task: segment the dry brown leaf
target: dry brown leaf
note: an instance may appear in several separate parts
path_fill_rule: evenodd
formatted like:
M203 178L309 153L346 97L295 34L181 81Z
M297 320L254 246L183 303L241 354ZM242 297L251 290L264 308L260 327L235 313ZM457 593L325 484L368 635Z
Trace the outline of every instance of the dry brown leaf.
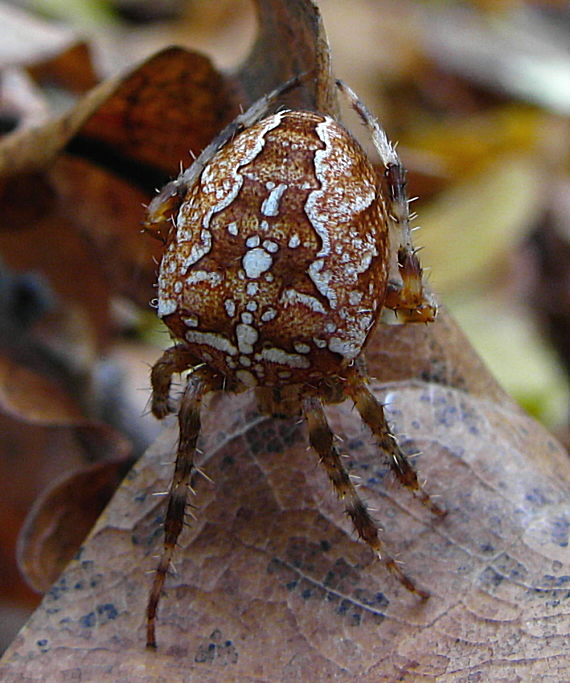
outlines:
M81 129L79 136L73 141L73 152L82 151L84 145L91 145L86 155L96 154L98 161L113 161L122 155L143 164L171 175L178 173L180 163L190 163L190 153L198 153L235 113L228 106L228 97L224 82L205 56L176 47L167 49L150 59L126 78L114 94L102 104ZM150 179L144 182L148 188ZM151 185L151 193L155 188Z
M249 396L219 396L205 413L202 467L213 481L199 480L196 519L184 537L160 612L158 653L145 651L145 606L154 554L159 546L163 500L152 495L168 485L175 430L167 430L127 479L79 555L47 595L42 606L3 659L3 681L40 680L47 670L52 681L64 680L79 670L84 681L97 681L109 674L113 680L175 680L190 676L193 681L336 681L375 683L379 681L544 680L547 669L561 680L568 676L567 641L570 619L565 601L569 571L567 498L570 493L570 462L552 438L503 396L490 378L482 384L480 366L466 343L442 320L416 344L423 357L412 359L413 378L401 366L390 383L373 385L378 396L390 404L389 415L408 452L423 451L417 459L419 471L450 512L446 519L437 521L394 482L347 403L328 411L351 456L352 472L362 477L363 493L384 527L384 539L416 580L433 596L424 604L401 587L354 535L312 453L308 453L305 429L294 420L282 421L258 416ZM409 347L403 327L388 327L374 345L371 372L380 376L390 361L385 349ZM437 344L451 335L461 347L454 360ZM433 355L426 359L425 349L431 342Z
M77 303L86 310L98 335L105 340L109 290L120 291L146 305L153 295L154 266L152 241L140 238L142 213L155 187L177 172L179 163L193 149L199 152L223 122L220 118L224 90L206 58L173 47L155 56L129 74L101 84L68 113L39 127L15 132L0 143L0 198L3 220L1 250L11 268L31 268L43 272L65 303ZM54 158L67 146L69 151L105 163L106 171L71 155L63 155L54 165ZM69 272L78 273L87 285L77 289L76 278L69 279ZM47 254L58 249L58 257L50 258ZM196 111L197 117L192 119L187 113Z
M83 93L96 86L98 79L94 69L89 48L85 43L78 43L72 45L66 50L52 58L27 68L35 80L46 81L59 84L72 92Z
M173 163L172 141L165 149L159 150L159 145L153 145L151 136L161 136L161 123L168 127L168 122L186 125L183 112L194 105L195 101L206 98L201 113L215 122L203 134L203 140L207 140L217 119L217 107L207 111L215 94L205 94L216 77L206 58L180 48L169 48L146 61L129 73L105 81L93 90L68 112L35 129L18 131L3 139L0 148L0 177L6 178L45 169L63 149L80 131L97 142L110 141L116 148L115 155L126 149L132 154L135 161L153 161L161 168L165 155L169 155L174 168L168 169L176 173L182 156L188 153L188 144L181 150L181 139L176 140L178 155ZM157 119L159 113L152 107L149 112L148 102L156 98L157 85L161 94L159 101L163 107L172 110L168 119L164 113ZM159 155L157 159L150 158L149 148ZM141 139L145 140L146 146L141 146Z
M335 90L332 84L332 77L329 47L316 0L255 0L259 24L258 36L250 54L236 73L237 90L247 105L263 96L291 78L299 74L307 74L309 85L305 88L296 88L286 100L294 108L307 108L335 114L338 109Z

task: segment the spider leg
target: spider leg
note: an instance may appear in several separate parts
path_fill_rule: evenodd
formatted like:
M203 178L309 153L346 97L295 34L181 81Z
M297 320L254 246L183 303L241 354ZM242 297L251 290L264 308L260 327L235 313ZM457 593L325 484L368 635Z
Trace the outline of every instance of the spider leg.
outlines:
M219 387L219 379L206 365L198 366L190 375L182 399L178 414L179 428L179 437L174 474L169 493L164 528L164 546L154 578L147 607L147 648L156 649L155 625L157 609L165 579L169 569L178 539L184 525L189 486L191 488L194 476L197 471L194 465L194 456L196 449L196 443L200 433L200 405L205 394ZM169 356L168 360L175 360ZM171 367L165 364L165 368Z
M151 411L156 418L162 419L170 413L175 412L175 408L172 403L170 397L170 389L172 381L172 375L183 372L189 368L196 365L197 359L188 352L185 344L179 344L166 350L157 362L153 366L151 372L151 384L152 388Z
M383 548L383 544L379 537L378 528L358 494L348 474L342 465L341 454L334 442L334 435L328 423L321 400L314 397L308 397L303 400L303 410L307 421L310 444L318 455L339 498L345 501L346 512L351 519L360 538L368 544L406 589L425 599L430 594L416 587L414 583L401 569L396 562Z
M384 180L387 190L387 217L390 227L391 241L395 242L395 251L397 255L395 266L394 278L390 278L384 306L398 312L400 319L406 322L430 322L434 320L437 308L435 303L424 289L420 263L413 245L410 221L409 202L406 189L406 173L394 146L390 142L385 132L361 100L344 82L337 80L337 85L366 125L385 169Z
M362 419L371 430L378 443L381 450L388 458L389 463L394 473L402 485L411 490L418 499L435 514L441 516L445 515L446 511L439 507L423 489L418 480L417 474L409 460L398 444L388 425L383 406L369 389L365 380L355 368L347 374L345 391L352 400Z

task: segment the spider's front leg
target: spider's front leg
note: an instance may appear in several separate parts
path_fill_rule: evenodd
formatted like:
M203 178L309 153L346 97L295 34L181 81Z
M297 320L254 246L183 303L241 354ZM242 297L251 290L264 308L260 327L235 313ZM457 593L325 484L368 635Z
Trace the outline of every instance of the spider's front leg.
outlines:
M394 559L384 550L379 535L378 528L358 494L347 472L342 465L341 454L334 442L334 435L328 423L321 400L314 397L310 397L303 400L303 410L308 426L310 444L318 455L339 498L345 502L346 512L351 519L360 538L367 543L406 589L425 599L429 597L429 593L418 588L414 583L401 569Z
M386 297L382 305L397 312L402 322L432 322L435 318L438 307L424 288L422 269L413 244L410 223L409 201L406 188L406 173L398 154L380 125L357 95L344 82L337 80L338 87L366 125L385 170L383 179L386 187L386 209L390 235L391 249L397 257L393 264L396 270L390 273Z
M389 279L386 297L382 305L395 311L403 322L431 322L435 319L437 308L435 302L424 287L422 269L411 239L409 204L406 189L406 175L398 156L394 152L396 161L391 161L386 164L385 178L388 194L388 217L397 241L397 272Z
M168 503L164 526L164 544L149 597L147 609L147 648L156 649L155 627L157 610L166 576L168 572L179 536L183 528L188 494L192 487L195 473L194 458L196 443L200 433L200 405L205 394L220 387L219 377L206 364L194 368L188 378L187 383L178 412L179 434L174 475L168 495ZM153 413L156 405L159 412L166 409L171 376L175 372L187 369L187 365L181 368L185 355L180 353L180 347L174 347L165 353L153 369Z

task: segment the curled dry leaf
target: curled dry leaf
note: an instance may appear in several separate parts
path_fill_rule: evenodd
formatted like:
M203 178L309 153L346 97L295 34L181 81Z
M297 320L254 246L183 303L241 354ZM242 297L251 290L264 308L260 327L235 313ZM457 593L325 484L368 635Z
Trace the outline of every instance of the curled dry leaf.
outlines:
M67 564L72 559L132 464L128 456L120 459L84 466L79 471L67 475L44 491L36 500L20 532L18 542L18 565L30 585L39 592L46 592L59 577Z
M160 52L121 80L115 92L99 104L68 146L68 151L89 158L121 175L126 175L152 193L157 188L151 183L161 181L178 172L180 164L189 162L191 153L198 153L234 113L228 106L229 100L226 84L205 56L174 47Z
M2 499L2 523L0 527L0 561L2 577L0 584L0 599L10 601L21 600L27 604L39 601L29 593L16 567L16 539L28 512L41 495L49 500L48 491L53 482L73 478L94 462L124 460L131 447L124 438L107 426L84 418L78 410L76 403L62 387L44 376L1 356L0 405L0 431L3 437L0 447L0 488ZM80 542L91 527L80 523L87 515L76 510L73 515L67 515L64 521ZM41 519L37 514L29 523L38 537L44 537L51 523L45 513ZM67 561L75 554L62 534L57 539L58 543L67 545ZM97 497L94 481L88 490L93 499ZM34 555L35 547L29 547L27 555ZM68 511L72 503L68 500Z
M92 61L89 48L85 43L80 42L72 45L64 51L58 54L53 58L29 67L30 74L37 80L60 84L75 93L84 93L96 86L98 81Z
M129 74L103 83L89 94L68 113L37 128L19 131L3 139L0 149L0 206L3 210L2 253L9 266L32 268L45 273L64 302L77 299L92 319L94 329L104 340L109 291L101 292L91 301L86 294L89 290L76 287L75 278L69 291L69 272L81 273L85 280L93 269L113 292L120 292L147 304L151 296L154 277L153 244L140 236L143 207L155 189L177 171L181 160L188 159L191 151L199 151L223 123L220 113L224 90L207 59L173 47L155 56ZM46 259L45 252L58 247L59 258ZM193 111L195 106L199 112L198 119L190 119L182 112ZM86 252L88 263L81 265L74 263ZM22 248L22 239L30 240L26 248ZM55 160L66 147L67 153ZM169 143L163 138L169 133Z
M152 495L167 488L176 433L168 429L129 475L80 552L46 596L40 608L5 655L0 670L4 680L58 681L80 676L82 681L191 679L195 682L335 681L377 683L382 681L533 680L564 680L569 677L567 585L570 568L567 503L570 492L570 460L550 436L518 409L490 376L445 310L431 326L387 326L379 328L368 351L374 391L386 403L395 431L408 453L418 453L416 464L432 495L439 495L449 514L438 522L391 479L386 466L346 403L329 409L332 426L343 438L354 473L362 478L362 494L383 526L383 538L420 586L432 594L424 603L404 590L354 535L312 453L308 453L305 429L294 420L275 420L258 415L248 394L218 396L204 412L202 468L213 481L200 480L196 491L196 518L184 534L174 576L169 577L159 616L159 650L145 651L145 608L155 556L160 547L164 500ZM312 2L259 0L260 34L251 57L230 83L246 104L293 73L317 70L316 83L307 98L334 112L326 43L316 6Z

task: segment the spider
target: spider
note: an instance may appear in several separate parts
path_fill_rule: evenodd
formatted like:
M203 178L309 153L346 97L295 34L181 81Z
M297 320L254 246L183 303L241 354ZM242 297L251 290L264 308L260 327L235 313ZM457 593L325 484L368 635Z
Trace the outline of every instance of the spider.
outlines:
M350 398L388 460L398 480L437 516L445 513L421 487L415 471L388 427L383 407L368 388L362 353L384 307L395 310L403 322L431 322L437 309L423 288L421 268L412 244L405 172L397 154L381 127L352 90L340 80L336 84L365 123L385 169L382 178L351 134L332 117L313 112L284 110L267 115L280 96L299 81L295 79L261 99L228 125L181 176L168 184L147 209L146 227L164 240L166 247L159 267L157 310L177 343L167 350L151 369L152 411L159 420L172 412L178 412L179 434L174 474L169 493L164 529L164 545L152 586L147 609L147 648L156 648L156 617L163 586L184 521L188 495L196 471L194 457L200 432L200 405L208 391L254 391L260 410L277 418L301 414L307 422L310 444L319 457L360 538L379 555L383 546L377 527L342 464L340 451L322 406ZM429 593L417 587L385 550L380 559L407 589L425 599ZM189 371L180 406L176 409L170 397L172 375Z

